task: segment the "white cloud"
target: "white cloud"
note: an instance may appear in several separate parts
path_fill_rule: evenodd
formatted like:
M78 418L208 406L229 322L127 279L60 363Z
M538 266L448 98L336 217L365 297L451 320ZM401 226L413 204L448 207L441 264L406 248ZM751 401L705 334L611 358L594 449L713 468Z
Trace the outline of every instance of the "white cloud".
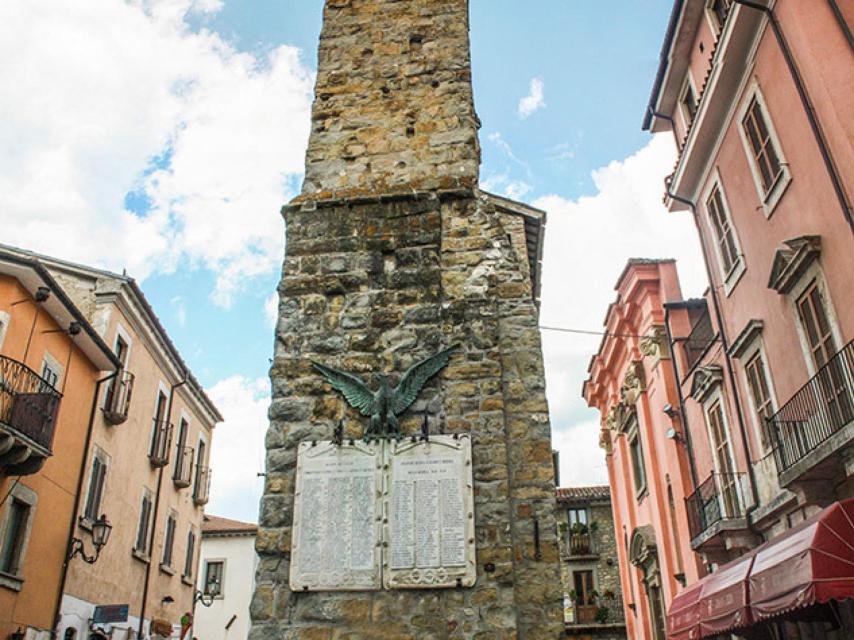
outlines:
M0 210L4 211L4 242L116 270L126 267L136 278L185 266L209 268L216 276L215 301L226 307L244 279L276 269L281 260L284 235L278 209L291 196L296 177L302 172L313 78L294 47L281 46L260 57L238 51L212 31L191 31L184 20L190 12L211 14L223 6L221 0L94 0L79 2L11 0L0 4L0 56L9 63L0 66L0 85L5 88L0 110ZM131 191L150 205L144 218L124 208L125 194Z
M223 414L224 421L215 428L211 455L212 479L211 502L207 508L208 512L248 521L257 521L258 507L264 481L257 474L264 471L264 439L267 427L267 410L270 403L269 383L266 378L250 379L240 376L233 376L220 381L207 391L212 400Z
M608 304L614 300L616 281L629 257L676 258L685 296L699 296L707 286L699 245L690 215L685 213L667 213L662 205L663 179L672 168L675 157L672 139L660 134L630 157L594 171L591 176L598 193L571 201L554 194L538 199L534 204L548 212L544 257L541 325L601 331ZM607 482L604 455L598 448L598 413L587 408L580 394L590 358L598 348L601 337L543 331L543 340L554 444L561 452L561 480L563 484Z
M172 305L178 325L181 327L186 327L187 315L186 308L182 296L175 296L169 300L171 305Z
M529 94L521 99L518 104L518 114L521 119L525 119L529 117L537 111L546 106L544 98L544 84L542 80L538 78L532 78L530 82Z
M480 185L483 190L501 195L514 200L520 200L532 190L531 185L521 180L513 180L506 174L494 174L481 181Z
M265 317L270 327L274 329L278 321L279 299L278 291L274 291L267 299L265 302L264 309Z

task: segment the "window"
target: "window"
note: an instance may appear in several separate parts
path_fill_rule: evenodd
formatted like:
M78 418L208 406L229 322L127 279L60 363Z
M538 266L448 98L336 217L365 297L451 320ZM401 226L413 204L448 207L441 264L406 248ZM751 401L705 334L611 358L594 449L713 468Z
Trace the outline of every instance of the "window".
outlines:
M148 550L148 541L150 526L152 503L150 492L146 489L142 499L136 541L134 546L134 550L142 554L147 554Z
M715 237L718 255L720 259L722 270L722 274L725 280L732 274L739 261L738 250L734 233L724 201L720 184L715 184L706 202L708 214Z
M185 449L187 441L189 426L187 421L183 416L179 423L178 437L177 441L175 457L175 467L173 473L173 478L177 479L183 477L184 466L192 463L192 460L185 460Z
M0 571L12 575L16 575L20 573L23 556L23 548L26 534L26 530L30 515L30 505L23 501L16 498L10 498L0 553Z
M756 423L761 439L763 447L767 448L770 443L767 420L774 414L774 407L765 363L761 351L757 351L745 364L745 372L753 406Z
M754 81L751 89L747 94L737 117L741 124L739 131L748 159L748 164L766 217L770 216L791 178L780 144L773 127L766 104L759 89L758 84Z
M41 377L48 387L43 389L42 392L58 389L62 373L62 367L55 358L52 357L49 353L45 353L41 373Z
M817 370L824 366L839 350L833 335L829 320L829 316L820 292L817 280L813 280L808 285L797 301L797 305L800 317L808 342L813 362Z
M204 589L204 593L222 597L223 595L224 560L210 560L206 562L205 570Z
M121 335L117 335L114 350L116 356L120 363L120 370L124 370L126 366L128 357L129 349L128 343ZM114 405L114 395L120 383L117 382L116 378L109 380L104 406L111 409Z
M766 197L782 174L782 168L779 154L773 142L763 109L755 95L749 104L746 114L742 120L742 124L753 154L753 159L761 177L762 195Z
M99 516L104 490L107 468L107 464L106 457L102 451L96 449L93 457L89 480L89 484L83 516L83 519L93 523Z
M171 567L173 554L175 530L176 530L176 517L174 513L170 513L167 519L164 539L162 563L161 564L165 567Z
M718 475L718 483L717 487L721 498L722 515L727 518L737 517L741 513L738 489L738 481L735 472L729 436L722 403L722 398L719 394L706 408L706 417L713 449L715 464Z
M642 446L639 434L636 429L634 433L630 437L629 444L631 456L633 475L637 497L640 498L646 491L646 481L644 460Z
M162 391L158 391L157 399L154 413L152 433L150 445L149 456L154 457L159 455L162 444L160 435L166 418L167 395Z
M586 508L572 508L568 510L568 520L571 530L576 525L585 525L588 523L587 512Z
M193 570L195 549L195 544L196 536L192 529L188 533L184 568L182 574L184 578L191 579L193 574Z
M697 111L697 101L696 96L690 76L687 76L680 97L680 103L685 124L686 130L691 126Z

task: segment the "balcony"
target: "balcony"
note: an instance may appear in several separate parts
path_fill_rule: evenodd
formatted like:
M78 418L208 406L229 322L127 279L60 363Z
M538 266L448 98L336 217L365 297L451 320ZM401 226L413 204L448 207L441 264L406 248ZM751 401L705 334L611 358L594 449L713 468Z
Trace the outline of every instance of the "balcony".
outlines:
M52 444L62 395L46 381L21 362L0 355L0 466L7 475L27 475L37 472L52 453Z
M157 468L165 466L169 463L173 425L169 422L165 420L154 420L153 431L151 445L149 453L149 459L153 467Z
M193 498L195 504L199 506L207 503L209 499L209 495L211 479L211 469L208 467L200 467L197 468Z
M854 440L854 340L836 354L785 404L769 420L769 432L772 442L781 486L787 487L796 481L819 480L835 477L845 473L844 462L836 454Z
M193 477L193 463L194 449L191 447L178 445L176 448L176 462L173 474L173 483L178 488L186 488L191 485Z
M133 387L134 381L134 373L123 370L117 373L116 377L110 380L103 412L105 420L113 425L118 425L123 423L127 420Z
M747 531L745 492L747 477L746 473L714 473L702 483L686 500L686 504L692 548L698 551L708 552L717 548L728 549L741 546L736 538Z
M583 531L570 531L566 543L566 552L568 557L587 557L597 555L595 540L589 531L585 530Z

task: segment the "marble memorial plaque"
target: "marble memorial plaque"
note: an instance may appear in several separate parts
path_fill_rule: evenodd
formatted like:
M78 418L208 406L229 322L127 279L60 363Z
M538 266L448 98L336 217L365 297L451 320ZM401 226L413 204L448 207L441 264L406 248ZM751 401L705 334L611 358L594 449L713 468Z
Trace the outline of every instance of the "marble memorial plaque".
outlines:
M428 442L406 440L388 442L385 455L386 474L384 510L386 523L384 529L383 583L386 588L436 588L474 585L476 576L474 532L473 486L471 457L471 441L469 436L431 435Z
M339 446L329 441L301 442L298 451L291 553L290 586L293 591L350 590L375 590L381 588L381 548L382 444L375 442L370 444L360 441Z

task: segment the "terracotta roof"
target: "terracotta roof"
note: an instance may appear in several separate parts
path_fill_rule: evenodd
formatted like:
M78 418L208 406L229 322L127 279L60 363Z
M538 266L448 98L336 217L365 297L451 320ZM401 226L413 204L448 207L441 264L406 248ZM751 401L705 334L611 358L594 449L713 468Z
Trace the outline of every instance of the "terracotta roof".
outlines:
M596 486L564 487L560 487L556 489L556 496L558 501L583 500L606 500L610 501L610 487L607 485L598 485Z
M256 524L243 522L207 514L203 515L202 532L203 535L252 535L256 534L258 528Z

